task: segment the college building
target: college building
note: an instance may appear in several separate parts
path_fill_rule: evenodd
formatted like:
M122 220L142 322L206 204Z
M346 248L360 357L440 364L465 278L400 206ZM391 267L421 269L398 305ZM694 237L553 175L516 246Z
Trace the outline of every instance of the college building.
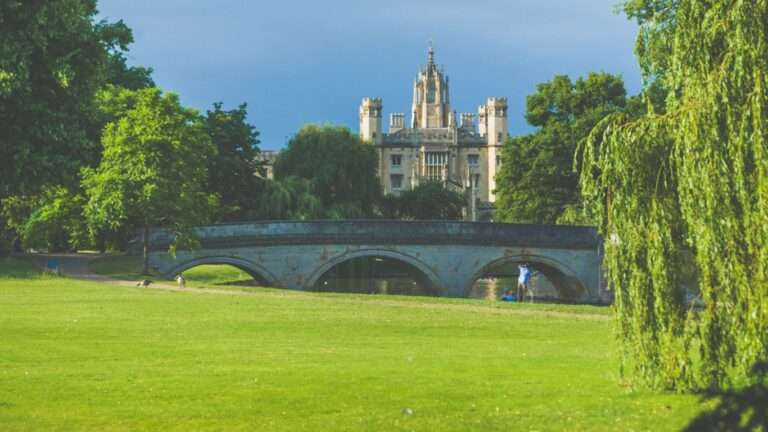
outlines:
M359 111L360 135L363 140L377 146L379 157L378 173L385 193L398 194L425 181L439 181L456 190L466 190L470 196L467 219L472 220L488 219L494 203L495 177L501 162L501 147L508 136L507 98L501 97L492 97L479 107L477 115L466 112L459 115L451 109L448 76L434 63L434 50L430 47L426 67L420 71L414 83L412 107L408 127L405 113L397 112L390 115L388 132L384 131L382 125L382 98L363 98Z

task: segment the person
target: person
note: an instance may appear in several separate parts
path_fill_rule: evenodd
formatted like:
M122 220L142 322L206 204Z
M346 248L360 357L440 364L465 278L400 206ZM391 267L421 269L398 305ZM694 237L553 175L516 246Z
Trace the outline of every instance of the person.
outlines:
M503 296L501 298L502 301L509 302L515 302L517 301L517 297L513 294L512 290L507 290Z
M179 288L183 289L186 288L186 281L182 274L178 274L176 278Z
M531 276L531 272L526 263L519 266L518 289L518 298L522 301L524 298L524 296L529 290L528 284Z

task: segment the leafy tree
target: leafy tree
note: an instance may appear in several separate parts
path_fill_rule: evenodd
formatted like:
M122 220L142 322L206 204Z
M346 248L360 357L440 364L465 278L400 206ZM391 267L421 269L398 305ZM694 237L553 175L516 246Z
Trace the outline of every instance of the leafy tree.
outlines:
M208 191L220 195L220 210L217 216L217 220L229 221L243 219L259 205L260 192L263 188L264 180L258 175L263 169L257 158L259 151L258 133L253 126L247 123L247 107L244 103L235 110L223 111L221 103L216 103L213 110L207 112L205 119L205 127L218 151L216 156L208 161Z
M88 157L95 152L98 158L97 142L89 140L87 132L93 116L93 95L104 83L111 50L125 49L131 40L130 30L121 22L114 24L95 22L96 0L60 0L24 2L11 0L0 3L0 101L0 168L4 178L0 186L0 199L13 195L35 194L45 185L77 185L78 173L84 159L91 162Z
M207 159L216 153L197 111L181 107L177 95L163 94L158 89L150 88L133 92L124 89L122 98L129 101L130 109L118 120L107 125L103 135L104 156L96 169L84 169L83 184L88 198L85 213L93 229L118 229L127 224L143 227L144 251L144 273L148 272L148 252L150 227L159 225L169 228L175 235L174 247L185 247L195 242L192 226L207 222L216 204L215 196L204 191Z
M382 201L383 212L385 216L391 218L417 220L461 220L463 216L463 210L466 204L466 200L463 194L447 189L441 181L429 181L418 185L412 189L404 191L398 196L388 195Z
M574 210L580 206L577 174L573 171L574 153L578 142L586 138L593 127L609 113L628 111L626 92L621 78L607 73L591 73L586 79L580 78L574 84L568 76L557 76L551 81L538 85L536 92L527 98L526 121L539 129L531 134L510 139L503 145L501 169L497 175L497 218L502 221L536 223L555 223L566 212L566 221L583 221L583 218L574 217ZM634 109L639 109L635 103Z
M626 364L635 375L650 386L683 389L717 388L749 380L750 366L768 357L768 174L768 43L768 5L765 0L742 2L719 0L681 0L673 2L630 2L651 5L673 4L672 21L654 19L647 23L651 34L666 34L668 49L660 74L667 93L665 112L633 119L624 114L613 114L597 126L581 150L581 186L586 203L592 208L604 237L607 278L615 292L618 334ZM692 252L699 274L700 298L704 306L701 311L692 311L687 307L685 286L678 272L687 254ZM641 63L657 64L657 51L642 52Z
M376 204L381 196L381 188L377 175L378 156L373 146L362 143L358 137L345 128L340 127L309 125L300 130L277 159L274 167L275 177L280 179L292 176L312 181L313 189L323 208L323 216L331 218L356 218L373 216Z
M325 212L321 203L314 190L314 184L309 180L291 176L285 178L266 181L263 185L262 192L259 197L261 205L248 213L252 219L271 220L296 219L300 220L313 219L325 217Z
M66 188L60 186L45 188L34 210L29 217L25 219L21 232L24 248L31 248L46 249L50 251L59 251L73 249L79 246L88 245L88 233L86 224L82 217L82 210L84 203L83 195L74 195Z
M42 203L44 189L63 186L77 193L80 166L94 166L102 154L99 141L103 126L94 103L94 95L106 83L131 87L152 85L149 69L126 66L124 53L133 39L130 29L123 23L95 22L96 0L11 1L0 2L0 114L0 172L4 173L0 187L0 202L16 199L27 202ZM10 226L0 219L0 237L13 240L9 232ZM38 216L55 214L43 210ZM20 231L23 223L14 225Z

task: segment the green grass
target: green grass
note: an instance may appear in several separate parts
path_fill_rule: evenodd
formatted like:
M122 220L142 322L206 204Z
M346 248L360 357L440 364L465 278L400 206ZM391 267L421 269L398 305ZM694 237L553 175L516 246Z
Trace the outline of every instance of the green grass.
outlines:
M249 274L233 266L227 265L202 265L189 269L183 273L188 287L203 288L213 288L217 290L227 290L257 293L264 293L269 292L279 295L290 295L295 294L284 290L246 285L252 278ZM90 268L93 272L116 279L131 280L139 280L145 278L141 274L141 256L115 255L97 258L90 262ZM607 307L576 305L527 304L526 308L543 312L552 312L580 314L610 315L611 310ZM420 303L424 301L424 297L406 296L372 296L367 294L303 293L305 296L350 299L357 299L362 301L383 298L406 302ZM515 308L519 305L502 302L477 299L433 298L428 301L437 304L445 304L468 305L500 309ZM159 275L152 275L157 279L164 279Z
M694 396L633 391L620 385L611 353L610 320L591 313L552 316L535 305L502 310L470 301L447 303L440 299L337 295L266 290L243 293L178 292L126 287L51 277L29 277L26 271L9 278L6 264L0 264L0 420L1 430L184 430L386 431L631 430L679 430L702 408Z
M183 273L188 285L201 287L219 285L226 285L250 280L253 278L245 272L235 267L227 265L201 265L188 270ZM132 280L142 279L147 276L141 275L142 265L142 256L117 255L98 257L89 263L89 268L95 273L117 279ZM151 276L158 279L165 279L156 273Z

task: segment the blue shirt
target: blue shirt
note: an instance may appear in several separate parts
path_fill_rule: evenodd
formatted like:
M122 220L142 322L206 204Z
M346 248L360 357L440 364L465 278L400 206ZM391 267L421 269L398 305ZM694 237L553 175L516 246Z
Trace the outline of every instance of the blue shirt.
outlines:
M526 265L520 265L519 268L520 272L518 280L519 283L528 283L528 280L529 282L531 276L531 272Z

